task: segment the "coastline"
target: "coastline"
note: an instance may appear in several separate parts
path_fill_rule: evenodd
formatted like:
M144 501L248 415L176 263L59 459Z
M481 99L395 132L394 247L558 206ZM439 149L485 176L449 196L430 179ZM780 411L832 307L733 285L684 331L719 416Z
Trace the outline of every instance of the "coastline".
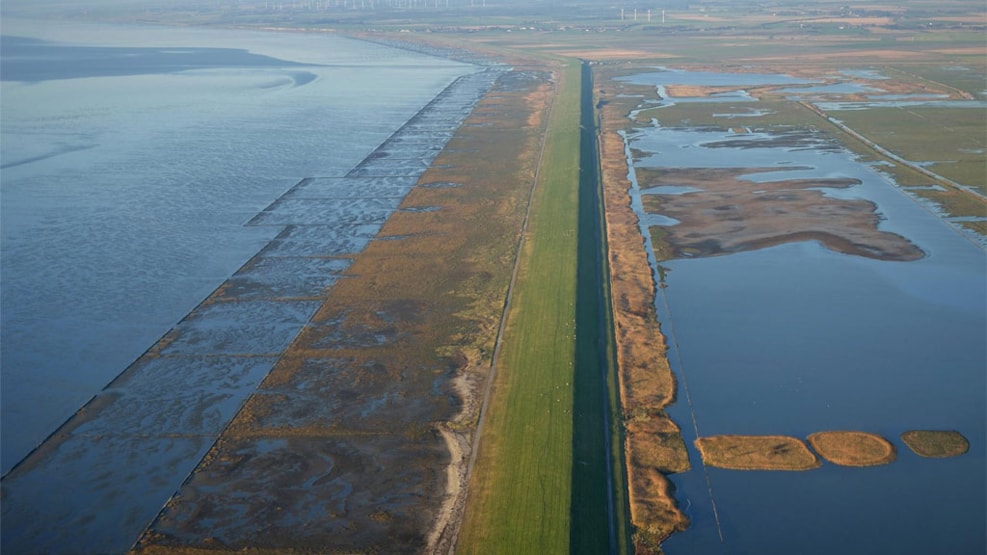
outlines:
M462 72L480 69L334 37L265 37L222 29L179 30L170 39L160 31L145 32L156 47L131 51L125 45L142 41L143 28L83 27L104 30L90 39L116 44L138 67L144 53L164 62L194 53L174 47L179 44L230 46L238 42L265 53L290 53L311 45L326 45L328 54L314 53L319 59L344 61L376 52L391 52L391 66L311 69L324 78L300 87L290 81L297 68L271 69L262 58L231 49L192 49L220 57L217 64L262 61L254 68L87 79L55 79L33 85L4 81L4 156L12 161L54 152L56 158L4 169L4 418L4 468L6 472L139 357L272 239L274 228L243 224L305 175L341 176L361 161ZM389 81L419 74L422 82L389 90ZM115 102L125 84L133 84L134 100ZM226 90L240 91L236 102L227 102ZM52 145L86 146L82 149L45 148ZM55 22L50 32L72 26ZM65 36L80 41L83 31ZM243 115L243 125L231 125Z
M234 316L230 313L217 314L229 307L250 305L259 306L256 301L272 292L258 292L257 285L271 286L271 282L284 278L274 274L263 275L257 272L259 258L278 249L307 249L304 237L293 238L289 229L285 228L279 237L221 286L177 326L113 381L48 438L45 442L33 451L4 478L5 504L4 518L12 523L22 522L24 530L21 537L11 539L9 545L25 545L18 543L31 536L30 529L36 526L50 526L61 520L64 527L78 526L86 515L63 513L53 521L27 523L31 518L19 519L17 506L22 495L32 495L30 484L48 481L42 476L47 472L55 471L72 474L72 466L65 467L66 460L52 462L60 457L63 452L75 450L86 453L87 460L128 461L135 471L158 472L160 481L164 474L173 474L176 468L159 466L154 469L133 459L133 448L141 449L134 445L127 445L127 440L87 446L90 429L99 429L112 436L123 430L115 430L114 421L119 421L123 407L122 403L132 403L140 398L130 396L149 389L155 378L149 375L148 368L167 366L178 357L188 360L201 360L201 356L207 353L195 345L208 338L202 335L202 322L212 321L228 328L244 321L249 329L256 322L255 317ZM403 132L427 138L422 151L424 157L433 156L439 150L429 145L448 137L427 133L422 126L414 130L415 123L428 118L430 113L435 113L436 102L448 93L448 88L440 94L353 170L354 177L362 175L373 181L373 174L386 174L393 170L386 169L387 147L396 143ZM274 343L283 344L290 342L291 329L299 330L307 326L311 317L305 315L316 308L310 299L310 293L306 293L298 300L279 300L281 293L277 293L270 300L262 303L265 307L259 314L263 319L271 316L271 307L280 306L291 309L286 313L277 308L284 316L275 316L282 321L276 329L250 329L246 332L248 336L260 333L269 335L272 330L280 339ZM293 230L299 230L297 218L306 216L287 207L298 199L291 199L292 193L313 184L313 180L308 178L303 180L250 223L254 225L279 225L277 207L284 207L287 220L294 221L288 226ZM228 348L216 346L205 350L218 349L217 355L241 361L251 358L262 363L251 367L250 375L255 379L263 378L264 368L276 361L272 357L278 346L257 336L257 340L264 346L263 353L230 353ZM374 235L367 235L366 220L358 218L343 226L356 233L355 241L343 241L330 248L340 247L346 250L348 245L368 244L374 241ZM84 468L75 468L78 472L74 477L82 480L77 489L98 500L108 484L97 482L90 482L87 490ZM159 445L164 436L177 433L181 436L192 431L176 429L147 432ZM455 108L449 113L457 117L464 116L480 99L475 93L462 108ZM209 410L193 398L191 404L178 409L180 413ZM324 269L326 261L337 260L339 255L329 251L330 259L317 259L316 265ZM231 329L226 335L232 334L233 342L243 345L245 337L235 338L241 332ZM131 492L134 499L128 500L129 504L143 504L139 492ZM189 402L190 391L183 391L178 399L180 404ZM194 372L212 373L217 369L200 366ZM126 488L126 479L121 479L124 483L113 484L113 489ZM411 162L423 172L429 167L427 163L419 164ZM228 411L236 406L227 401L224 405ZM118 545L120 540L103 540ZM247 386L243 383L238 389L243 392ZM127 433L139 433L139 430L128 429ZM302 256L311 256L314 252L303 252ZM72 548L67 544L63 547L70 553ZM386 167L382 170L374 170L382 164ZM191 459L198 460L201 455L193 455ZM182 352L183 348L189 351L187 357ZM77 530L85 538L85 530ZM309 271L324 271L311 267ZM231 281L236 281L236 287L231 287ZM279 287L284 287L285 283L275 283ZM29 514L32 509L22 506ZM289 259L275 256L280 261ZM179 471L181 476L185 476L186 471ZM401 178L407 180L408 176L402 174ZM197 439L196 444L201 446L202 442ZM452 132L460 126L452 126ZM293 246L288 246L294 238ZM197 396L193 390L191 397ZM204 389L202 395L208 395ZM141 484L135 483L139 489Z
M296 382L299 358L327 359L334 352L389 369L426 367L439 362L449 368L440 397L458 396L446 416L434 415L415 423L406 433L393 429L401 419L371 422L334 417L331 413L298 431L306 437L351 438L357 434L409 434L415 446L425 442L447 453L419 467L407 454L390 464L421 469L428 490L416 495L422 507L412 513L400 508L382 484L371 490L373 503L383 511L367 513L371 528L360 531L359 507L348 505L350 531L321 539L320 548L361 549L403 546L432 553L447 552L457 532L466 492L466 459L478 417L480 392L484 387L505 292L508 260L513 260L515 241L503 242L504 232L515 238L519 232L521 202L530 181L505 178L503 163L496 155L480 163L473 154L476 148L512 149L519 166L508 172L531 172L534 166L525 147L538 138L538 123L527 112L516 110L519 120L489 121L508 98L539 98L545 92L495 71L504 79L472 109L473 123L465 123L455 134L456 147L440 152L378 236L354 261L352 276L331 292L328 300L287 355L229 427L231 434L254 438L287 430L265 428L265 422L277 421L265 399L285 394L285 385ZM195 502L206 492L216 500L215 479L246 488L249 481L206 466L193 473L186 485L146 534L135 551L151 553L193 548L196 535L187 533L207 501ZM283 541L282 548L291 552L295 539L250 536L248 540L227 547L252 549ZM504 221L488 222L478 228L470 224L494 202ZM391 488L420 482L421 478L395 476L405 470L385 470ZM324 340L357 333L371 342L333 346ZM358 314L378 313L393 302L405 308L380 320ZM236 448L220 446L211 458L220 461L236 458ZM408 392L407 397L412 406L438 398ZM366 410L358 407L378 396L353 401L353 411ZM378 464L389 456L378 450L372 459ZM406 384L411 377L405 369L397 380ZM441 292L447 286L457 291L451 298ZM391 401L385 401L382 411L395 408ZM364 496L370 493L353 488L354 495ZM377 308L368 312L363 307L368 303ZM531 100L513 102L525 107ZM352 376L363 381L359 369ZM297 379L311 381L311 373ZM477 288L477 277L487 284ZM297 403L285 401L285 409ZM340 400L330 395L329 404Z

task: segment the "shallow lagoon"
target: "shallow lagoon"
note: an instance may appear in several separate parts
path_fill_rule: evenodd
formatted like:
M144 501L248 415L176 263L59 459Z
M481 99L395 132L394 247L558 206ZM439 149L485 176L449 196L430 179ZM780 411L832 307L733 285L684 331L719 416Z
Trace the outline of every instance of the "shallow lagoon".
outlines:
M662 128L658 126L628 135L628 157L634 152L638 168L791 168L787 171L747 175L753 192L762 181L816 177L859 179L862 184L845 189L822 189L827 196L874 201L881 216L880 229L904 235L928 255L915 262L885 262L833 252L812 241L722 256L662 262L663 285L656 303L664 332L670 337L670 360L680 379L679 401L669 411L683 427L694 470L672 477L680 504L694 523L690 529L669 539L664 546L667 554L684 553L984 552L985 544L985 371L987 367L987 260L981 248L907 196L873 167L858 163L851 154L818 137L787 145L768 129L739 134L717 129ZM804 438L813 432L842 429L875 432L892 441L898 450L898 461L876 468L843 468L825 462L821 469L805 472L754 472L702 469L694 437L721 434L786 434ZM970 453L953 459L922 459L908 450L897 436L912 428L961 430L971 441ZM632 203L641 214L640 195L659 192L636 183Z
M673 478L695 527L667 541L667 552L771 553L795 548L800 553L867 552L976 552L984 542L984 360L985 344L983 260L973 246L943 226L939 246L935 238L922 244L932 255L918 262L882 262L834 253L810 242L714 258L667 262L666 304L659 302L665 331L672 334L680 355L672 361L693 401L700 434L788 434L803 438L816 431L848 429L875 432L893 441L900 459L888 466L865 469L843 468L828 464L819 470L802 473L710 471L712 490L724 531L724 543L719 545L704 479L697 471ZM960 429L971 441L971 452L953 460L920 459L904 446L897 435L910 429ZM689 408L680 403L671 411L678 422L689 422ZM690 446L696 431L684 429Z
M300 179L311 176L342 176L458 76L474 71L472 66L331 36L155 28L4 20L3 34L40 40L2 51L5 59L55 59L51 68L2 82L2 219L3 469L4 473L274 237L278 228L244 225ZM119 53L134 66L111 76L96 68L83 78L70 56L87 56L93 48ZM198 69L150 62L187 57L198 59ZM83 49L56 48L55 40Z

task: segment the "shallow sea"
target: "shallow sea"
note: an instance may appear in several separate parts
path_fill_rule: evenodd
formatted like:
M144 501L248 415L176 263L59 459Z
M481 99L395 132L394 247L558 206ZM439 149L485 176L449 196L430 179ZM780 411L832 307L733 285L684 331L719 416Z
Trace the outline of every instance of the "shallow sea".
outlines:
M273 238L277 228L243 225L304 177L344 175L456 78L476 70L473 66L330 35L185 29L29 21L6 18L2 28L0 104L0 247L2 378L2 472L9 469Z

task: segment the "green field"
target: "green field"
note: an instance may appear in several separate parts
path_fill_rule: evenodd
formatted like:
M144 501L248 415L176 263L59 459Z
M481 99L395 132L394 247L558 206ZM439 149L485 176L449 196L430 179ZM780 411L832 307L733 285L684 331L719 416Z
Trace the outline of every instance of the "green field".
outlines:
M966 186L979 190L982 194L987 195L987 169L984 164L984 153L987 148L987 111L980 107L960 108L943 108L916 106L905 106L864 110L833 112L832 114L863 135L908 160L921 163L933 172Z
M570 61L559 70L558 91L551 112L520 265L498 363L491 401L486 417L458 548L461 553L565 553L569 551L573 453L573 388L576 347L576 298L579 155L580 66Z
M464 553L584 553L588 555L628 550L629 541L619 435L612 435L615 398L606 393L615 390L612 348L607 290L603 288L604 262L591 79L588 68L570 60L561 70L557 96L551 113L538 180L494 382L493 395L484 426L466 515L458 547Z

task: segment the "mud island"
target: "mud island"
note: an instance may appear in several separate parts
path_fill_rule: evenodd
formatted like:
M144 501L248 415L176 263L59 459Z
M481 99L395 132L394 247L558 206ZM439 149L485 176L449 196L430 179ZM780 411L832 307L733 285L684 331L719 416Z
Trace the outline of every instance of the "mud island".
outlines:
M859 184L859 180L840 178L770 180L771 173L782 171L776 168L683 169L673 168L659 169L637 168L638 183L644 190L669 185L689 187L689 192L670 195L658 193L642 195L645 211L676 219L676 224L651 230L670 246L670 257L692 257L713 256L764 248L789 242L815 240L834 251L884 260L915 260L923 256L922 250L899 235L879 230L880 218L873 203L865 200L848 200L828 197L825 189L843 189ZM755 183L743 177L757 173L760 179Z

